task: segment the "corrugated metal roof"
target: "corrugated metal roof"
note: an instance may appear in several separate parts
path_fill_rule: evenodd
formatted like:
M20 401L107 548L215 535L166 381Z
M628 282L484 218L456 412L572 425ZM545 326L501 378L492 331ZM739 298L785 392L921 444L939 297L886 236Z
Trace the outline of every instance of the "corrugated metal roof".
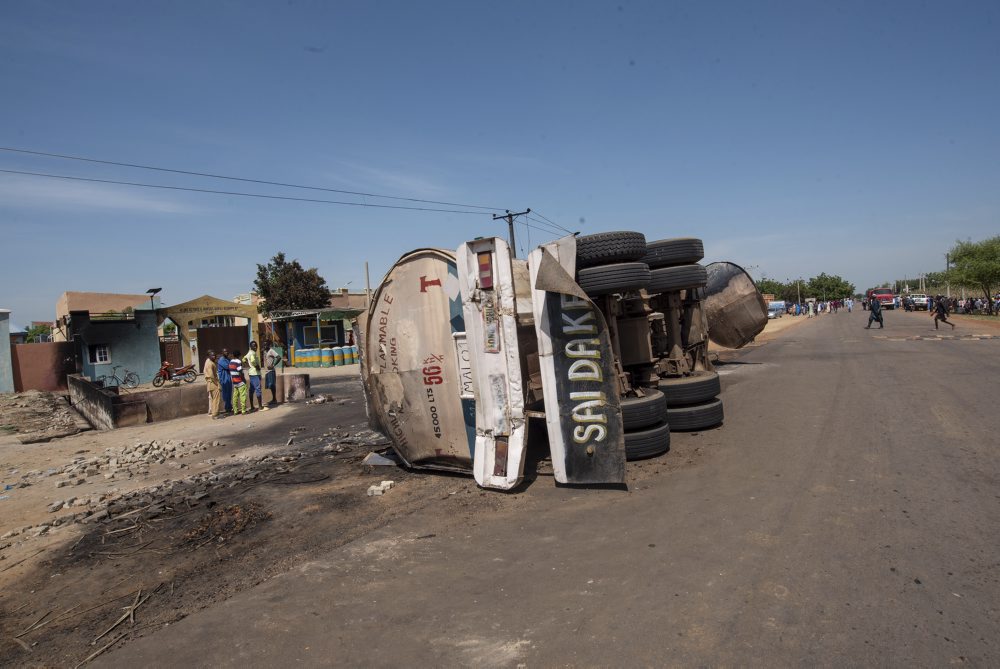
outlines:
M271 313L270 318L275 321L279 321L292 320L300 318L315 318L318 316L320 320L328 320L326 321L349 319L363 313L363 309L312 309L310 310L299 310L277 311Z

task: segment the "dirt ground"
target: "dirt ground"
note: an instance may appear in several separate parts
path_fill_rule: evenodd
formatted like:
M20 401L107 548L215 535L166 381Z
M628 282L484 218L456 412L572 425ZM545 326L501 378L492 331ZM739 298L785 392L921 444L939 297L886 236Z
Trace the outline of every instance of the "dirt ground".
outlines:
M23 445L10 436L0 442L0 474L9 490L0 506L0 666L75 666L98 651L119 647L285 571L376 530L393 519L435 505L455 523L474 524L476 516L525 503L522 495L480 491L470 477L361 464L366 454L387 449L384 437L367 429L360 382L354 375L315 369L312 389L329 400L321 404L296 404L216 422L202 416L106 432L89 432L44 444ZM669 457L629 464L629 481L635 482L664 471L693 465L711 442L711 432L676 437ZM532 460L522 490L534 485L553 485L546 463ZM392 479L396 485L383 496L367 496L368 486ZM151 461L125 465L125 458L152 453ZM111 478L102 473L117 459L123 460ZM73 497L73 505L50 510Z

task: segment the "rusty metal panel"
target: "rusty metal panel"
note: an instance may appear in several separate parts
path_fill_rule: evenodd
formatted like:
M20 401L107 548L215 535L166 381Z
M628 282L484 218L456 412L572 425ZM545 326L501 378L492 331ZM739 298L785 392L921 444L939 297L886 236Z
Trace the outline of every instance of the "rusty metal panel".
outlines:
M363 378L370 417L384 432L403 461L412 467L471 471L475 443L474 402L468 395L462 373L468 374L468 351L463 362L464 338L456 335L465 331L454 253L435 249L420 249L404 255L391 269L372 298L363 333Z

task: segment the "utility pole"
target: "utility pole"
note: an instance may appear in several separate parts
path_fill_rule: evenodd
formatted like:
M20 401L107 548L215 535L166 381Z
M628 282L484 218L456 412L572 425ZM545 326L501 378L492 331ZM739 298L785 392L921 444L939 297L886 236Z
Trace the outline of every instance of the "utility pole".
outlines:
M493 215L493 220L505 219L508 223L509 237L509 244L512 258L516 258L516 252L514 228L514 218L517 216L526 215L530 213L532 209L528 208L523 212L513 213L509 210L505 210L505 215Z
M950 269L950 254L946 252L946 278L948 272ZM946 280L946 287L947 297L949 298L951 297L950 292L950 280Z

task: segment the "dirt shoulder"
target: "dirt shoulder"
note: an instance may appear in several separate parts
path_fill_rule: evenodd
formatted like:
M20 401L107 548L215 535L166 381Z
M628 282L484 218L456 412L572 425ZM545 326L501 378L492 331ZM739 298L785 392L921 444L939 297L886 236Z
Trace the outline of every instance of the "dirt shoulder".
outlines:
M525 483L514 495L479 490L471 477L361 464L368 452L385 448L384 437L367 429L359 379L352 375L329 375L313 380L313 387L327 398L322 404L299 404L222 422L199 416L160 424L77 436L34 447L8 444L0 447L0 470L9 478L34 470L55 469L4 502L0 533L18 532L0 542L0 666L74 666L105 646L117 648L311 560L322 558L338 547L362 537L399 518L418 512L457 525L475 524L480 514L531 507L539 493L552 491L553 479L530 462ZM718 431L675 435L668 456L627 465L629 485L638 489L646 479L696 465L721 437ZM81 465L85 475L90 458L102 463L108 447L118 460L116 480L106 479L102 469L79 484L57 488L54 481L70 478L64 468ZM395 485L383 496L367 496L368 486L390 479ZM49 512L52 503L73 495L89 502ZM132 462L128 458L153 454L156 461Z

